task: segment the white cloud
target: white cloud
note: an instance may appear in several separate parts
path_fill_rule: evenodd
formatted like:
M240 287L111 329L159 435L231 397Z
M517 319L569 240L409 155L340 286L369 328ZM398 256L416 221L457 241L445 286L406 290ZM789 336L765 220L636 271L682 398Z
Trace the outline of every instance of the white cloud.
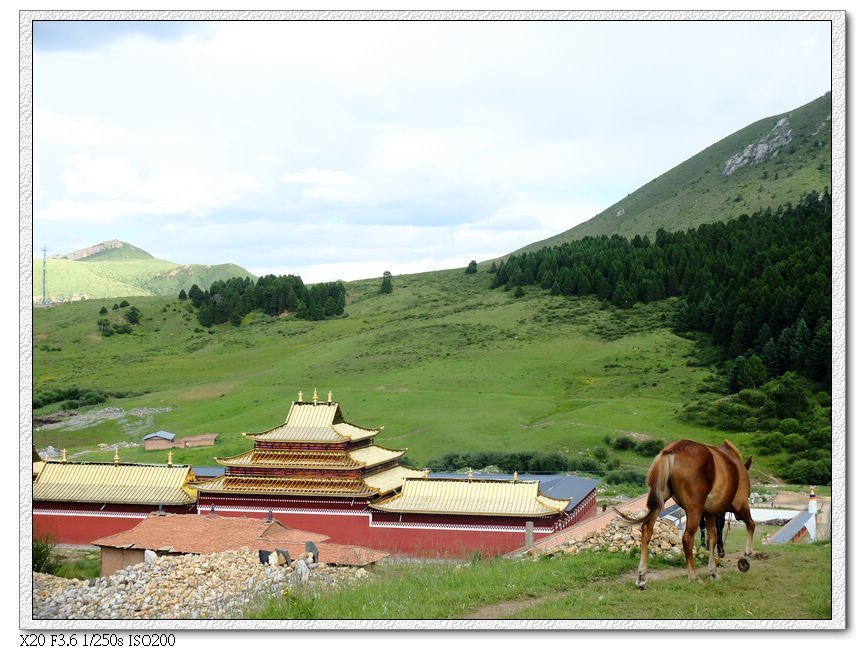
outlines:
M66 194L70 198L49 200L44 206L37 207L35 213L36 219L48 221L65 219L92 221L108 221L138 216L151 216L184 214L203 217L219 207L243 204L245 200L261 191L261 184L253 175L245 173L236 173L221 177L209 176L181 168L166 167L149 174L141 173L129 159L118 157L105 157L73 156L60 175Z
M355 178L343 171L312 168L307 168L300 172L287 172L282 176L282 180L287 183L309 184L316 185L340 185L353 184L357 182Z
M37 146L44 140L54 146L62 144L79 148L115 149L129 145L131 137L125 129L115 124L89 117L73 116L45 109L35 109L33 120L33 130Z

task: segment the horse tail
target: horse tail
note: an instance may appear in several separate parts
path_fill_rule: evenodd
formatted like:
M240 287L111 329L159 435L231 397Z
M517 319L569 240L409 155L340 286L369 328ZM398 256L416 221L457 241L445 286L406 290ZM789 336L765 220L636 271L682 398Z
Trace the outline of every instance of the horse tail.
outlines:
M615 511L624 519L630 523L642 525L663 508L669 493L669 483L675 458L675 454L664 450L654 459L647 476L647 485L649 489L647 500L647 513L642 517L629 517L614 507Z

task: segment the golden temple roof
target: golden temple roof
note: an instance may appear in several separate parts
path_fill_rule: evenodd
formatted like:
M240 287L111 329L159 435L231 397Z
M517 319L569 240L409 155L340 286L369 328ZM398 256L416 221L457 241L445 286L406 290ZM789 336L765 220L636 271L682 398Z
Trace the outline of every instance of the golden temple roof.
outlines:
M374 488L382 495L392 492L400 487L407 478L419 478L423 476L423 472L419 470L414 470L401 466L397 466L381 472L364 477L366 484Z
M42 501L102 503L184 505L194 503L196 499L196 491L186 483L195 479L192 469L187 465L172 466L149 464L115 463L85 463L47 461L33 483L33 501Z
M397 466L359 479L341 479L329 477L264 477L242 476L223 476L197 483L193 486L199 491L205 493L262 494L293 496L340 496L367 497L387 494L399 488L407 477L420 477L423 472Z
M398 458L404 454L406 450L390 450L373 445L348 452L341 450L328 451L316 450L305 451L297 450L267 450L255 449L236 456L216 459L220 465L242 467L269 467L344 469L356 469L380 464Z
M382 429L367 429L355 426L344 421L337 402L312 402L294 401L284 423L263 432L251 434L246 432L242 435L257 441L298 442L331 442L335 443L360 440L374 436Z
M447 514L526 517L533 517L557 514L563 511L569 504L569 499L553 499L540 493L539 481L505 481L408 478L399 494L369 505L383 511L406 513Z
M223 476L195 484L195 488L200 492L207 493L262 494L294 496L332 496L365 497L376 495L377 491L360 479L341 479L325 477L320 478L306 477L301 478L279 477Z

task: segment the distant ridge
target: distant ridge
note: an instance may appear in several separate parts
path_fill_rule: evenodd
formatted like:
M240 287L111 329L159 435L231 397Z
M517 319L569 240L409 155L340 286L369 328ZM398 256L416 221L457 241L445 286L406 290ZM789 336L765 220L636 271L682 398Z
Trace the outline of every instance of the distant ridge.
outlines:
M47 295L49 303L73 300L116 297L147 296L176 296L181 289L188 290L194 283L206 290L216 281L237 277L248 277L254 280L255 276L244 268L230 263L212 265L182 264L158 259L146 251L123 241L114 239L65 254L56 254L47 258ZM33 301L42 303L42 258L34 258L33 263Z
M141 249L116 239L80 249L64 255L53 256L52 259L84 260L90 261L94 258L98 258L103 261L110 259L154 259L152 255Z
M660 227L668 231L686 230L701 224L727 220L762 209L797 203L802 194L831 187L831 92L794 110L760 120L728 136L641 187L589 220L550 238L530 244L511 254L517 254L554 246L585 237L618 234L630 239L637 235L653 237Z

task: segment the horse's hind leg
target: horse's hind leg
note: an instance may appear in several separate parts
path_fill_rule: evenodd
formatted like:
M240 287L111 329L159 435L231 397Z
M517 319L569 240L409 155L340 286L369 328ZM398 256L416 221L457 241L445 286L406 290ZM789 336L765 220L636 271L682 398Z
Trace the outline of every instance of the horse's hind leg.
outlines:
M682 540L683 550L687 565L689 580L693 581L697 579L694 556L694 543L695 535L702 517L702 513L697 509L690 508L686 512L686 526L682 536Z
M641 525L641 557L638 569L638 578L635 585L642 590L646 587L646 575L648 571L648 548L653 532L654 525L659 513L658 509L649 513L649 518Z
M715 549L718 544L719 538L715 521L717 517L713 516L711 524L706 526L708 539L708 565L710 577L717 580L718 576L715 560Z

